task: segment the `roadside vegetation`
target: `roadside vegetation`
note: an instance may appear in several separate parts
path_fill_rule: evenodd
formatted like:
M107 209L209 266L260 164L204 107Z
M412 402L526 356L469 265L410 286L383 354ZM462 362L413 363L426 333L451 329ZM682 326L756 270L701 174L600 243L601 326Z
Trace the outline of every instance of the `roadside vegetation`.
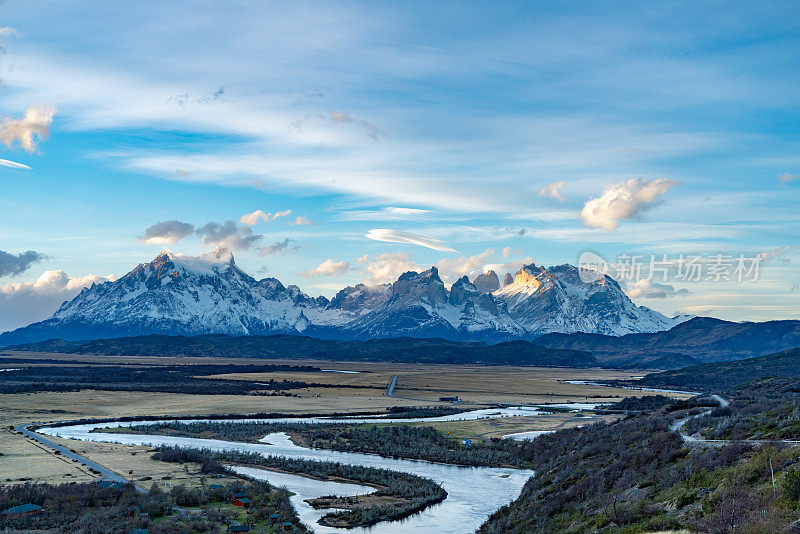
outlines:
M714 409L707 415L690 420L685 426L687 433L698 433L707 439L744 440L800 440L800 380L785 378L766 378L756 380L730 391L731 401L728 407Z

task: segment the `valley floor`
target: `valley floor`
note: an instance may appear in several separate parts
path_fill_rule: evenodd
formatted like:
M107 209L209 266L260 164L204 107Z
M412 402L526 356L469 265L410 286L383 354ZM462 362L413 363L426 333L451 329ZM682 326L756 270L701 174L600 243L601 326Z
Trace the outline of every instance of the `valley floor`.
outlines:
M43 392L0 395L0 410L3 427L0 433L0 484L30 480L54 483L89 480L94 477L85 468L12 431L9 427L22 423L70 420L91 417L109 418L130 416L273 412L290 414L378 411L394 406L447 405L437 401L441 396L458 396L477 408L484 404L611 402L622 397L643 394L639 391L563 383L565 380L630 378L638 373L612 370L403 364L301 360L281 361L269 360L270 364L286 363L357 372L276 373L235 376L241 380L288 380L311 381L329 386L289 390L292 396L222 395L194 395L156 392L110 391ZM453 437L486 438L526 431L562 429L592 422L574 414L560 412L542 416L432 423L437 428ZM155 365L261 363L252 359L113 357L24 353L25 358L62 361L68 366L84 363ZM109 445L94 451L95 444L81 444L86 450L86 456L125 475L136 458L129 451L115 455L108 452ZM386 386L392 375L399 375L396 397L384 396ZM134 469L154 478L163 476L139 466Z

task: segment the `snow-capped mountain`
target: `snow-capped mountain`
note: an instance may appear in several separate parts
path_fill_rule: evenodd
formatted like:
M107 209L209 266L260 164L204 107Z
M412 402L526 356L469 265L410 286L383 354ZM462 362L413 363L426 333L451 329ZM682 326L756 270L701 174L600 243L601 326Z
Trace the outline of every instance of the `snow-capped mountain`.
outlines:
M668 329L681 322L682 318L672 319L648 308L634 304L621 288L617 282L608 276L593 276L581 278L579 268L569 265L562 265L547 269L531 264L520 269L514 277L514 281L493 294L495 298L504 302L511 317L529 334L586 332L618 336L633 333L654 332Z
M567 265L545 269L532 264L519 269L512 283L488 293L499 281L494 272L478 280L481 290L465 276L447 289L434 267L421 273L406 272L394 284L371 287L360 284L342 289L332 300L307 296L296 286L283 284L275 278L254 279L238 268L230 254L213 253L194 258L162 251L151 263L141 264L120 279L85 288L78 296L62 305L50 319L0 335L0 346L58 338L73 340L158 333L176 335L222 334L237 335L274 334L301 334L323 337L361 339L404 336L493 341L534 337L549 332L584 332L617 335L665 330L681 322L632 303L613 279L606 277L588 283L581 280L577 268Z

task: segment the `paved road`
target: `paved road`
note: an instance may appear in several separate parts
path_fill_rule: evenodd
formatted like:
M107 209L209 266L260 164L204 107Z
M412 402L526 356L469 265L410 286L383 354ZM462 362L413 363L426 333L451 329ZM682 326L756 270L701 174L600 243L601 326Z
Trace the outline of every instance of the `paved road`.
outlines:
M395 397L394 393L397 383L398 379L398 375L394 374L391 378L387 386L385 393L385 395L391 397Z
M16 425L15 430L45 446L58 452L65 457L75 460L92 470L99 473L100 479L116 482L126 483L131 482L119 474L85 457L73 452L67 448L51 441L39 434L28 429L28 424ZM142 493L147 493L147 491L137 486L136 490Z

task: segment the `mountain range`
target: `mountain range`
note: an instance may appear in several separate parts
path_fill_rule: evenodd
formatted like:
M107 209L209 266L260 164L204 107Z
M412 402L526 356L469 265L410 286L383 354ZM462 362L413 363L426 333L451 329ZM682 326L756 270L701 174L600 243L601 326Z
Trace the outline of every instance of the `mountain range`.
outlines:
M255 279L239 269L230 253L210 253L194 258L164 251L149 263L141 264L119 279L86 287L75 298L62 304L51 318L0 335L0 347L52 339L81 340L155 334L192 336L209 334L244 335L300 334L328 339L367 339L405 336L495 342L517 339L534 339L543 334L583 332L614 336L668 330L687 317L669 318L653 310L633 303L613 278L606 276L583 281L578 267L563 265L546 269L533 264L522 267L512 278L506 274L502 288L494 271L478 276L472 283L466 275L447 288L434 267L422 272L406 272L391 284L372 286L360 284L342 289L331 299L309 296L293 285L286 286L274 278Z
M731 322L709 317L695 317L680 324L667 331L625 335L617 337L599 334L575 333L568 334L554 333L541 336L535 341L539 345L556 349L569 349L589 352L606 366L620 367L643 366L666 369L684 367L706 362L717 362L758 357L800 346L800 321L788 320L757 322Z

